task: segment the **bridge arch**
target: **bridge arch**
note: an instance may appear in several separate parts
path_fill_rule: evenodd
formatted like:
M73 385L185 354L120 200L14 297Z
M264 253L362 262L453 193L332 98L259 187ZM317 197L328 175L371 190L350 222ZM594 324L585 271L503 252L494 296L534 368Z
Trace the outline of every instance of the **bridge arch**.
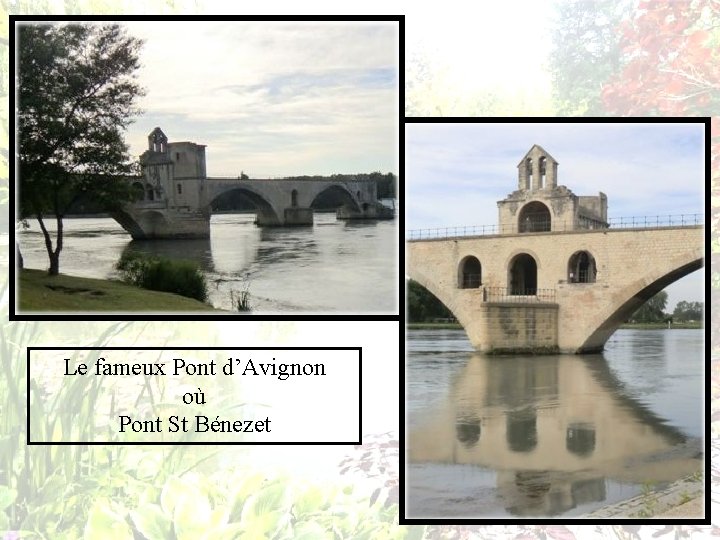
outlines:
M213 206L217 203L220 198L231 196L232 194L239 195L245 200L249 202L255 209L257 216L257 222L265 224L280 224L280 219L272 204L264 197L249 187L243 186L238 186L227 189L215 194L207 207L212 211Z
M351 210L359 212L361 208L359 202L351 192L344 186L337 184L332 184L322 188L313 196L309 206L312 208L331 208L335 209L343 206Z
M165 215L161 212L154 210L149 210L143 214L143 227L146 232L150 234L156 234L154 233L164 232L167 227L167 221Z
M520 233L529 232L545 232L551 230L551 215L550 210L546 205L539 201L531 201L522 207L519 213L518 222L518 230Z
M462 327L466 330L473 320L471 315L465 313L455 302L456 294L452 294L458 291L455 287L449 288L443 283L439 283L421 272L413 271L409 268L405 276L415 282L425 289L438 299L452 314ZM477 289L465 291L469 293L478 292L480 291Z
M482 267L478 258L472 255L468 255L461 260L458 266L458 288L464 289L473 288L478 288L482 283Z
M586 339L577 352L588 352L601 350L609 337L625 320L648 300L672 283L701 268L704 262L702 249L696 249L674 258L661 267L652 269L648 274L632 282L614 293L607 295L606 305L605 309L599 310L597 315L590 324Z
M122 210L114 211L111 215L125 230L129 232L134 239L145 239L154 235L163 236L167 233L168 223L166 217L161 211L151 209L132 213Z

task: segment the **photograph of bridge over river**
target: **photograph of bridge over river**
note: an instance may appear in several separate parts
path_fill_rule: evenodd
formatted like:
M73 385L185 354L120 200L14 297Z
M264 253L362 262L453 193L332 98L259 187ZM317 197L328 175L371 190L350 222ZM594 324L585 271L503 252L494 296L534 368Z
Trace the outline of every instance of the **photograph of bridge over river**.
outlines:
M707 121L695 119L551 122L453 123L423 119L406 123L407 200L406 267L408 322L405 365L405 446L403 514L408 524L430 519L459 523L503 519L638 519L661 517L668 509L685 504L677 517L703 522L708 465L707 450L704 308L704 191Z
M266 314L399 314L399 232L397 228L400 103L399 81L401 18L389 16L357 20L347 17L288 20L72 20L55 24L19 21L15 37L18 52L16 137L18 142L16 231L17 311L22 314L163 314L215 316Z

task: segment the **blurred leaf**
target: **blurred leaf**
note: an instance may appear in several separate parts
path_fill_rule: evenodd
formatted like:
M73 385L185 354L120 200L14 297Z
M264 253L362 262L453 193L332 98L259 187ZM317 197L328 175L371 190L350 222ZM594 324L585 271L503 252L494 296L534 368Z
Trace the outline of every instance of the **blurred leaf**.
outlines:
M0 485L0 510L3 510L11 505L15 500L17 496L17 491L9 487L4 485Z
M104 500L99 500L91 508L83 536L85 540L133 540L134 538L131 530L129 526L122 517L110 508L108 501Z
M237 522L232 524L218 526L205 532L199 540L236 540L244 537L242 536L243 530L243 526Z
M174 508L173 518L174 528L178 540L196 540L211 524L211 519L212 511L210 503L205 493L196 489L194 490L186 490L178 500Z
M301 519L307 515L320 510L327 506L327 497L324 490L316 486L312 486L301 493L296 499L293 504L293 514L299 519Z
M160 506L153 504L149 504L136 510L130 512L130 516L136 529L149 540L164 540L172 537L172 523L165 515Z
M405 532L404 540L423 540L427 527L425 526L409 526L404 528Z
M243 509L248 498L254 493L258 492L265 481L264 475L258 474L245 479L235 493L233 499L232 508L230 514L229 521L233 522L241 519Z
M189 488L177 477L171 476L166 482L161 493L160 500L162 509L165 514L171 516L174 514L175 507L178 501L182 496L183 492Z
M276 482L264 488L258 493L251 496L246 503L242 513L242 521L252 515L258 516L273 511L286 509L287 498L286 483L283 481L276 481Z
M248 537L253 538L264 535L272 536L284 526L289 523L290 515L288 486L286 480L278 480L262 489L259 493L252 495L247 499L242 512L241 522Z
M295 528L292 536L293 540L334 540L334 536L332 532L324 528L319 524L315 522L306 522L299 525Z

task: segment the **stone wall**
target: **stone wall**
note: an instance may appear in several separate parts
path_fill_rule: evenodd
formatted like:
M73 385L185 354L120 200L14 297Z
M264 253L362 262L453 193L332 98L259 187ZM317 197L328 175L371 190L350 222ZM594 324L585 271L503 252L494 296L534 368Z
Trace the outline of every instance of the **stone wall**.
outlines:
M558 304L544 304L490 303L483 304L483 316L486 327L486 342L482 350L486 352L497 353L527 352L536 353L545 353L556 352L558 348L557 338Z
M591 218L606 222L607 220L607 197L604 193L600 192L598 196L578 196L579 210L579 214Z

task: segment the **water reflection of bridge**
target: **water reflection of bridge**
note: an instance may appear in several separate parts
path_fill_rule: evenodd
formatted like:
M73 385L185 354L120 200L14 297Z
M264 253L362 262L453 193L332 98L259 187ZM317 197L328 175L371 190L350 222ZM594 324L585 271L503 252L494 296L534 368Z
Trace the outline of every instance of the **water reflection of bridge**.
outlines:
M673 481L698 470L701 447L699 441L688 437L626 393L602 356L582 358L567 355L538 357L497 358L473 354L454 381L450 399L424 415L423 422L408 434L408 459L411 464L429 463L475 465L496 471L496 485L504 506L512 515L557 515L584 503L606 500L606 479L629 483Z

